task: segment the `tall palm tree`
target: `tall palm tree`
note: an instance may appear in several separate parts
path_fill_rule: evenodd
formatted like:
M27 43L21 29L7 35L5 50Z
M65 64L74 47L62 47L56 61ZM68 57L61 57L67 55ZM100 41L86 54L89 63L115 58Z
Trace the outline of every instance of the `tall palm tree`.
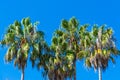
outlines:
M73 17L69 20L70 21L64 20L62 22L62 26L63 32L64 30L67 35L65 39L66 40L69 47L67 47L67 52L68 52L67 56L69 59L69 57L73 58L69 60L73 69L73 73L72 71L73 75L72 73L73 77L73 79L76 80L76 64L77 56L79 52L80 48L79 50L79 40L80 42L79 37L79 30L78 32L80 25L79 27L79 23L77 19Z
M19 21L15 21L12 25L11 23L7 30L2 41L1 42L2 46L7 46L8 48L8 50L5 56L5 60L6 62L10 62L14 60L14 65L18 67L18 68L22 70L21 79L22 80L24 80L24 71L27 64L27 59L28 61L29 56L28 56L30 52L32 52L30 56L33 57L34 55L34 58L37 53L38 50L39 52L42 51L42 48L39 48L43 45L41 44L44 43L44 36L42 31L38 31L36 30L37 22L33 24L31 23L30 18L23 18L21 24Z
M55 80L63 80L67 78L73 79L76 80L76 61L78 57L78 53L79 55L79 59L80 57L82 58L79 52L80 51L79 46L79 24L77 20L74 17L72 18L68 21L66 20L62 20L61 27L57 30L55 32L52 39L51 49L53 53L53 57L54 58L50 59L54 61L51 61L51 65L55 65L50 67L52 68L50 70L49 68L50 75L48 76L53 76L52 78L50 79L52 80L53 78L54 77Z
M90 40L85 43L85 47L86 45L85 49L87 53L86 60L85 58L85 63L87 67L91 67L93 66L95 70L98 70L99 74L99 80L102 80L102 70L105 70L107 68L109 60L112 60L113 64L115 61L113 57L113 56L117 56L119 52L120 51L116 48L115 43L113 36L113 30L110 28L105 29L105 26L104 25L100 27L99 27L96 25L94 25L92 31L93 32L89 32L89 35L84 36L87 38L86 41L88 38L88 36ZM88 44L89 43L91 44Z

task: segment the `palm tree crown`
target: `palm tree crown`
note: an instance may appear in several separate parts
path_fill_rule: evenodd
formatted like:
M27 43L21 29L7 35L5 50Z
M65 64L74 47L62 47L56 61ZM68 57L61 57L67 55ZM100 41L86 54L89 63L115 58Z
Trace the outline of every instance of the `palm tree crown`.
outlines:
M5 60L6 62L10 62L14 60L14 65L18 67L18 68L22 70L23 74L24 72L24 70L27 64L27 61L29 57L29 53L31 52L31 59L32 61L39 50L39 52L43 49L39 48L41 47L43 43L45 43L44 39L44 35L42 31L38 31L36 30L37 22L33 24L31 23L30 18L23 18L21 23L18 21L16 21L8 27L7 31L2 41L1 40L1 44L4 46L7 46L8 48L8 50L5 56ZM24 77L24 76L25 75L21 76ZM24 79L23 77L22 80Z
M105 29L105 26L104 25L99 28L97 25L94 25L91 33L90 31L88 36L87 34L86 37L89 37L90 40L85 44L86 46L86 48L85 48L87 52L87 54L86 58L85 63L87 67L91 67L93 66L95 70L96 70L100 69L99 80L102 80L102 76L100 79L101 74L101 70L105 70L108 65L108 61L111 60L112 60L113 64L115 61L113 57L114 56L116 56L119 52L115 45L114 39L113 36L113 30L110 28ZM89 43L90 41L90 45Z

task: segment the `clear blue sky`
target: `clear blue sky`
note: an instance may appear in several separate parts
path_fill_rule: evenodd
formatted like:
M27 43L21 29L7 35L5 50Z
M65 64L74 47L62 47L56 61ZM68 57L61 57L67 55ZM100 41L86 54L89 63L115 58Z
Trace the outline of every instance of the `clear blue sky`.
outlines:
M51 41L52 34L59 26L61 21L63 18L68 19L74 16L79 20L81 24L89 23L90 24L97 24L101 25L102 24L106 24L114 29L114 35L116 36L117 40L117 45L119 49L120 47L120 33L119 35L120 29L120 1L118 0L0 0L0 40L1 38L1 37L7 28L8 25L12 23L16 19L20 21L23 17L27 17L29 16L33 22L38 21L40 21L40 25L38 26L39 30L43 30L45 33L45 38L49 45ZM7 64L4 62L4 58L3 60L6 50L7 49L0 48L0 80L20 80L21 73L20 70L19 70L13 66L13 63ZM84 61L79 61L81 62L77 62L77 80L97 80L98 78L98 74L92 69L88 70L84 67L83 62ZM120 57L117 57L116 60L117 63L114 65L110 64L106 71L103 74L103 80L120 80ZM28 64L26 69L25 70L25 80L44 80L41 75L41 72L36 69L32 69L30 62L28 60Z

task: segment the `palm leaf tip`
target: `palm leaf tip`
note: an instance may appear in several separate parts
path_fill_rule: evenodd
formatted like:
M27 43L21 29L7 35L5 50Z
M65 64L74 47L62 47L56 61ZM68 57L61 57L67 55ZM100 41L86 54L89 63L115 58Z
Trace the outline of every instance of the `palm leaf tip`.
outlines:
M62 20L61 26L66 29L68 28L68 21L64 19L65 20Z
M71 26L78 27L79 24L76 18L74 17L72 17L69 22L70 22Z

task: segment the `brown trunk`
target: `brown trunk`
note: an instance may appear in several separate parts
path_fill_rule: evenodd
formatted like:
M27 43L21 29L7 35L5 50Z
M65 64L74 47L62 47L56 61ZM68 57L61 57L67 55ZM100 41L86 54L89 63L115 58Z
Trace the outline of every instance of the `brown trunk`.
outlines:
M74 62L74 80L76 80L76 62Z
M74 55L75 58L73 62L74 70L74 80L76 80L76 55Z

